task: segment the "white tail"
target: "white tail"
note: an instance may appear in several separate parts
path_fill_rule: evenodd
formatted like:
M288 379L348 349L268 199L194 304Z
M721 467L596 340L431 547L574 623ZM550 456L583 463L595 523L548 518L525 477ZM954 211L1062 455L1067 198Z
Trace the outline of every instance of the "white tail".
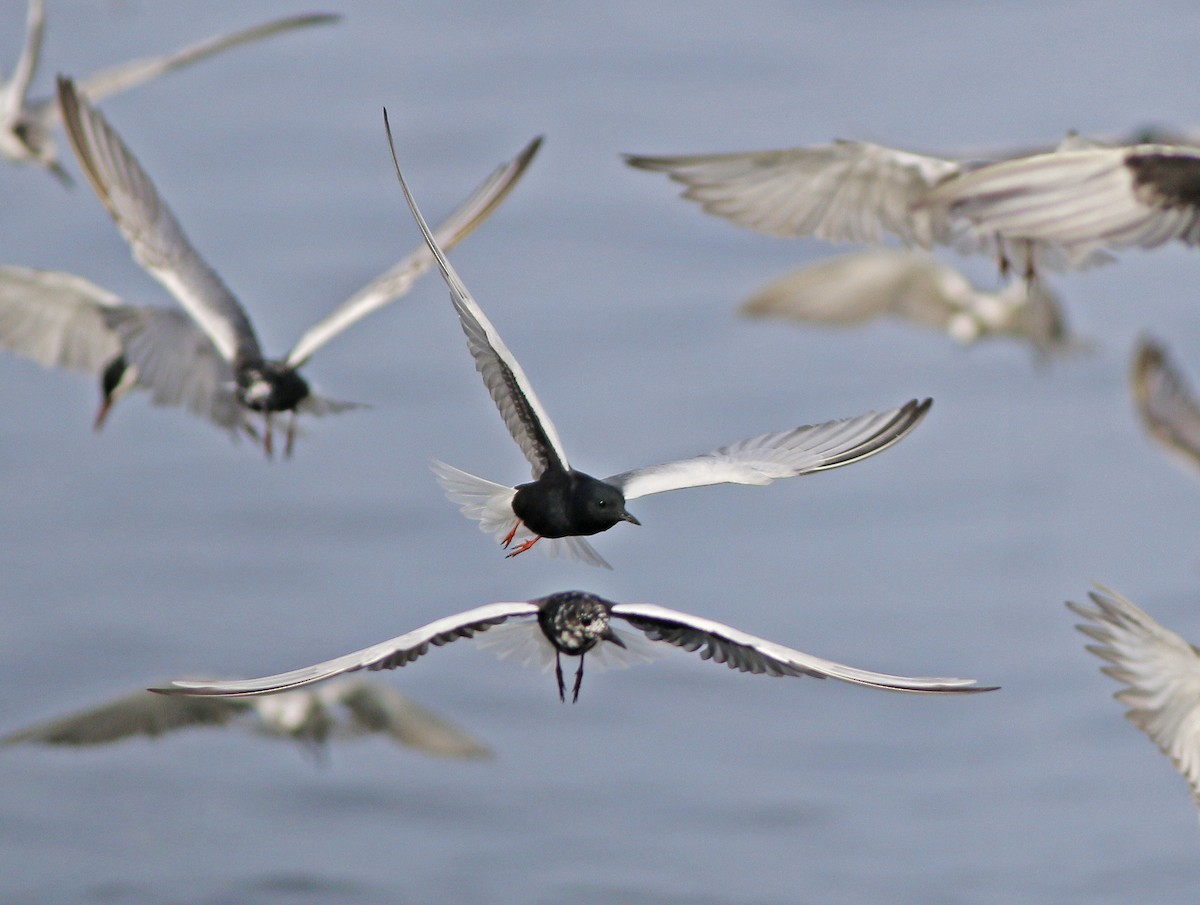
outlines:
M465 516L479 522L480 530L502 540L517 526L513 541L514 546L534 536L523 524L519 524L512 510L512 500L515 493L514 487L493 482L468 473L438 460L431 460L431 469L449 499L458 505ZM607 569L612 568L589 543L581 537L566 537L557 539L543 538L533 547L548 555L570 559Z

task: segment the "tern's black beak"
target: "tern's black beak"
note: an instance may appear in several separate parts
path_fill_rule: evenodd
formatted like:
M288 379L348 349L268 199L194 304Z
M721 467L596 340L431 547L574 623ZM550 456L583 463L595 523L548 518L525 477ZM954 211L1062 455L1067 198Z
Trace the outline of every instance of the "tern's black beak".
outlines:
M626 648L627 646L620 637L613 629L610 624L602 636L602 640L611 642L622 648Z
M622 509L621 519L635 525L640 526L641 524L639 520L627 511Z

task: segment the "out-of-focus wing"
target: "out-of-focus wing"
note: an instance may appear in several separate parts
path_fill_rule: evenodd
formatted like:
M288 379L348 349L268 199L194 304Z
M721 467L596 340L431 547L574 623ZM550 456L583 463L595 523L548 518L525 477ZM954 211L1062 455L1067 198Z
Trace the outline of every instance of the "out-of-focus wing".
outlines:
M851 683L888 690L923 693L955 693L991 691L992 687L980 687L972 679L908 677L871 672L825 660L748 634L716 622L651 604L617 604L612 607L612 616L624 619L652 640L665 642L689 651L699 651L700 656L739 671L777 676L832 678Z
M122 352L118 335L106 322L106 314L122 306L118 297L82 278L61 272L43 271L11 266L0 266L0 348L31 359L47 367L61 367L98 375L107 364Z
M150 690L164 694L246 696L272 693L301 687L342 674L365 668L373 670L399 668L427 653L431 646L440 646L460 638L468 638L512 617L537 615L538 607L530 602L507 602L489 604L439 620L389 640L316 665L257 679L218 681L175 680L170 686Z
M621 489L626 499L683 488L723 483L765 485L777 479L797 476L849 464L878 453L897 442L914 429L930 408L932 399L913 400L899 408L750 438L693 458L639 469L606 478L605 482Z
M554 426L541 404L523 370L446 258L418 208L400 171L385 110L385 126L396 174L408 204L430 250L437 259L477 368L510 433L530 463L534 479L553 466L566 470L569 464Z
M1182 638L1164 627L1122 595L1097 584L1097 590L1089 593L1095 609L1068 601L1067 607L1090 622L1076 626L1078 630L1098 643L1086 646L1088 650L1109 663L1101 671L1126 686L1113 696L1130 708L1125 715L1136 726L1148 735L1188 781L1195 801L1200 806L1200 652Z
M942 212L914 206L931 188L961 173L959 162L902 151L864 142L838 141L828 145L773 151L660 157L624 155L629 166L667 173L671 179L688 187L682 196L700 203L705 211L749 228L775 236L810 236L834 242L878 242L888 232L906 244L927 247L952 241L951 228Z
M94 102L106 97L132 88L177 69L183 68L234 47L307 26L332 23L339 20L341 16L329 14L308 14L282 18L228 34L210 37L167 55L130 61L107 68L87 77L76 80L77 89ZM51 124L61 112L51 100L40 102L35 109Z
M355 294L306 331L286 357L287 366L298 368L320 347L358 321L409 291L414 282L436 262L427 245L423 245ZM514 159L501 165L457 208L440 224L434 234L436 241L445 250L452 248L491 215L520 179L536 154L542 140L540 136L531 141Z
M241 306L216 274L195 251L173 215L132 153L103 117L78 93L70 79L58 78L60 100L66 132L88 179L131 247L135 260L166 288L212 340L219 353L228 361L262 359L262 354L252 328Z
M139 691L93 708L0 737L0 744L30 743L80 746L105 743L140 735L155 737L174 730L196 725L224 725L239 716L249 706L244 702L227 700L161 696L145 691Z
M126 363L136 368L136 385L149 390L155 404L185 408L196 415L234 432L240 431L246 420L245 411L236 399L234 369L220 354L208 336L181 310L163 308L124 306L107 310L105 320L120 339Z
M1137 410L1148 433L1181 462L1185 462L1192 470L1200 466L1200 410L1185 378L1163 345L1152 339L1143 339L1136 347L1131 372L1131 382Z
M930 206L970 221L979 234L1053 245L1064 250L1074 267L1084 262L1096 251L1137 246L1150 249L1176 238L1190 245L1200 243L1200 151L1188 148L1145 145L1124 148L1094 147L1040 154L985 166L935 189L928 198Z
M29 0L27 11L25 42L11 78L0 87L0 127L11 127L21 116L26 106L29 87L38 65L44 30L44 0Z
M353 730L362 733L385 733L405 745L435 756L463 758L477 758L490 756L490 749L463 730L418 704L388 684L363 680L351 681L326 685L330 696L348 710L353 719Z

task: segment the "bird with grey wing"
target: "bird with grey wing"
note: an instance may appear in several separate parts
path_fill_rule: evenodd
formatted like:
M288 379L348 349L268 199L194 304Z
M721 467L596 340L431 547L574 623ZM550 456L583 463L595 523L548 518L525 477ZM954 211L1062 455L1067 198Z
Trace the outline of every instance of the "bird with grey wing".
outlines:
M878 244L886 234L911 247L949 246L961 252L993 255L1003 276L1014 271L1030 281L1042 270L1096 265L1111 259L1099 248L1080 255L1076 248L1060 246L1053 238L1020 236L974 228L956 209L930 202L940 190L950 191L981 164L977 161L952 159L909 152L867 142L837 140L833 144L768 151L666 156L625 154L626 163L635 168L664 173L686 187L681 197L699 203L704 211L755 231L779 237L813 237L832 242ZM1070 134L1055 153L1091 143Z
M31 101L27 97L39 63L45 25L44 0L28 0L25 43L12 75L0 84L0 156L16 163L32 163L45 168L66 185L72 181L58 160L58 152L50 133L59 118L59 108L54 97ZM135 60L108 68L78 82L79 89L94 101L126 90L234 47L307 26L337 22L340 16L325 14L308 14L282 18L231 33L208 38L165 56Z
M74 277L26 272L14 278L0 271L0 346L49 364L101 372L104 400L98 419L101 423L115 397L131 384L149 390L156 404L183 406L233 433L260 436L248 414L263 416L262 444L268 455L272 452L272 420L275 413L290 412L285 453L292 452L296 413L328 414L357 406L316 396L299 372L315 351L355 323L407 292L435 260L424 245L368 284L307 330L287 355L275 361L264 356L249 318L236 298L193 247L144 170L117 133L69 79L59 79L60 101L68 137L92 186L131 247L135 260L176 298L182 310L128 305ZM444 242L455 245L484 221L515 186L537 152L541 139L534 139L513 159L497 168L437 230ZM58 340L69 333L73 342L62 346Z
M436 461L433 469L448 495L468 517L478 520L483 531L497 535L505 548L523 538L508 554L509 558L526 551L546 537L540 549L607 568L607 562L582 538L608 530L620 522L641 523L625 508L628 500L666 491L724 483L756 485L851 464L889 448L913 430L929 410L933 400L912 400L898 408L744 439L692 458L645 467L598 479L571 466L555 428L524 371L454 269L423 218L400 170L385 113L385 126L396 174L418 227L440 267L475 364L510 433L531 465L533 481L515 486L499 484Z
M376 645L311 666L261 678L221 681L176 680L167 686L150 690L164 694L242 697L284 692L362 669L375 670L399 668L422 657L433 648L483 633L495 632L502 636L494 651L501 656L517 658L528 664L554 665L560 701L567 698L561 658L578 658L571 699L577 702L587 656L610 658L609 665L626 665L646 655L639 647L647 640L698 653L700 657L742 672L772 676L833 678L844 682L892 691L939 694L991 691L971 679L906 677L868 671L812 656L711 620L651 604L618 604L584 591L566 591L525 602L492 603L446 617ZM627 639L614 623L639 633Z
M461 729L423 707L385 683L363 679L333 681L317 688L292 691L275 696L252 699L229 698L167 697L142 690L72 714L1 736L0 745L33 744L80 747L100 745L137 737L155 737L197 726L224 726L235 722L253 728L265 736L291 739L319 756L330 741L384 734L403 745L438 757L477 758L491 755L486 746Z

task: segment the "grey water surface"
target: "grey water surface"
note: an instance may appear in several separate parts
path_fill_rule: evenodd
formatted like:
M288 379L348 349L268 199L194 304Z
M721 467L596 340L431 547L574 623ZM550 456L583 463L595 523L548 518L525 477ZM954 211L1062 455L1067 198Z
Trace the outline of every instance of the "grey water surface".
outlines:
M388 161L380 109L389 107L402 164L426 215L436 219L535 133L548 136L538 161L502 208L451 257L528 372L577 466L601 475L710 449L740 437L934 396L931 416L903 443L862 465L768 487L715 487L636 500L640 528L622 524L594 541L613 573L530 554L510 561L444 498L427 467L432 456L497 480L519 482L529 473L475 374L441 280L429 274L408 297L323 348L304 371L320 392L371 408L305 424L293 461L274 463L186 414L130 396L94 437L92 381L0 356L0 733L178 675L261 675L332 657L470 606L573 588L688 610L829 658L889 673L973 676L1003 691L949 700L881 693L831 682L743 676L673 651L654 664L587 676L578 706L560 705L551 680L460 642L386 677L479 735L498 752L490 762L434 761L376 740L337 748L321 770L285 745L212 729L88 750L0 749L0 901L7 903L680 903L960 905L1189 902L1200 879L1200 826L1182 779L1126 722L1062 603L1104 580L1189 638L1200 638L1200 483L1153 448L1136 423L1125 382L1129 353L1139 333L1160 335L1200 380L1199 253L1180 248L1124 255L1116 266L1051 279L1092 352L1039 365L1025 348L999 341L968 348L894 322L841 333L736 317L735 305L768 279L841 248L760 236L704 215L661 176L626 169L618 155L783 147L847 137L945 153L1054 143L1067 129L1110 134L1149 122L1200 123L1194 52L1200 9L1190 3L559 3L329 1L345 21L235 51L102 104L200 249L246 306L268 351L281 354L309 324L419 242ZM73 192L37 170L0 169L0 262L75 272L137 303L173 304L137 266L63 144ZM55 72L78 73L312 6L300 1L51 0L38 94L51 91ZM25 3L0 2L0 60L16 60ZM990 261L961 262L982 286L997 284Z

